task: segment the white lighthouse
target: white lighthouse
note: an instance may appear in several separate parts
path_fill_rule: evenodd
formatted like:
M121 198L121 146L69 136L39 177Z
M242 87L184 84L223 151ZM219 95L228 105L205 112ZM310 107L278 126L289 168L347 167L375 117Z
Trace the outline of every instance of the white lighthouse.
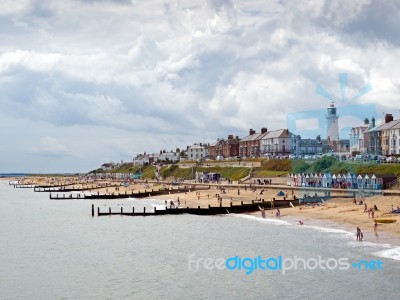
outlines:
M326 135L328 140L329 138L331 142L340 140L339 139L339 131L338 120L338 116L336 113L336 106L335 108L333 101L327 109L326 118Z

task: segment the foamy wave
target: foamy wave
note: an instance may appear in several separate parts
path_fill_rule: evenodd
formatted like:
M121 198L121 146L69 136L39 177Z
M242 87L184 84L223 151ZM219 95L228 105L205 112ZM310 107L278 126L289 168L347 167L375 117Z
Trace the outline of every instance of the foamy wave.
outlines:
M303 225L304 227L313 229L314 230L322 232L331 233L339 234L349 236L355 235L353 233L346 230L340 229L330 228L317 226L311 225Z
M266 218L262 218L250 215L238 214L230 214L233 216L248 219L255 221L271 224L278 225L291 225L289 222L281 220L275 219Z
M395 248L384 250L383 250L373 253L372 254L380 257L393 259L396 260L400 260L400 247L396 248Z
M386 248L391 248L391 245L389 244L382 244L370 242L364 241L361 242L357 241L354 241L346 243L351 247L356 248L364 247L375 248L381 248L379 249Z

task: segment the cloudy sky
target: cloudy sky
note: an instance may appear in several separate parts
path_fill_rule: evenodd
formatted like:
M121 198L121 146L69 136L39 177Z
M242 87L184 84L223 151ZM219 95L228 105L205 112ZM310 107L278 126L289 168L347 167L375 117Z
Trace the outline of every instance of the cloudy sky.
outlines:
M142 1L136 0L48 0L2 0L0 4L0 172L76 172L89 171L108 161L130 161L136 153L184 148L193 142L212 142L229 134L246 136L249 128L259 129L265 126L270 130L287 127L287 115L295 112L323 109L329 105L329 100L315 92L318 85L331 94L339 105L376 104L378 120L382 119L383 113L392 112L398 119L400 104L400 36L398 32L400 5L396 0L313 1L221 0ZM348 73L346 99L342 100L338 73ZM370 82L373 90L357 99L357 92Z

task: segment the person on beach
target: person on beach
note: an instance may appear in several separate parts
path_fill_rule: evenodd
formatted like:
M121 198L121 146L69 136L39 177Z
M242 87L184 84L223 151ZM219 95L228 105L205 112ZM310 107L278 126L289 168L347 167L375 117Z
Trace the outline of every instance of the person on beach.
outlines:
M377 232L378 226L378 224L376 220L374 222L374 231Z
M363 239L363 234L360 230L360 241L364 240Z
M280 217L280 212L279 208L277 208L276 215L278 217Z
M359 227L357 227L356 232L356 236L358 242L360 239L360 237L361 231Z
M262 207L261 212L262 218L265 218L266 217L265 213L265 209L263 208Z
M303 221L299 220L299 225L303 225L304 224Z
M365 202L364 207L364 212L367 212L367 204Z
M372 208L371 210L371 218L374 219L374 214L375 212Z

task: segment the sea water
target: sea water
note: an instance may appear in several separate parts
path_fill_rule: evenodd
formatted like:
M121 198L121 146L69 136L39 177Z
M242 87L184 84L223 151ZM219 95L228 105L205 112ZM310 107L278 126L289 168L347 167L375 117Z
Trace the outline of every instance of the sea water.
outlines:
M0 299L264 299L399 299L398 284L400 280L400 250L389 242L379 243L372 239L361 243L356 241L354 233L345 228L327 223L314 223L298 226L294 220L269 218L263 219L248 215L201 216L189 215L133 217L125 216L91 216L91 204L98 205L103 212L110 207L117 212L122 207L128 212L134 205L136 210L165 207L163 201L157 200L122 199L114 200L49 200L48 193L36 193L31 189L16 189L0 180L0 238ZM241 259L258 257L278 259L297 258L307 259L314 258L333 259L346 258L349 262L370 261L381 261L383 269L350 268L345 270L307 269L288 270L283 274L282 270L258 269L247 275L245 269L216 268L214 263L219 259L226 262L230 258Z

